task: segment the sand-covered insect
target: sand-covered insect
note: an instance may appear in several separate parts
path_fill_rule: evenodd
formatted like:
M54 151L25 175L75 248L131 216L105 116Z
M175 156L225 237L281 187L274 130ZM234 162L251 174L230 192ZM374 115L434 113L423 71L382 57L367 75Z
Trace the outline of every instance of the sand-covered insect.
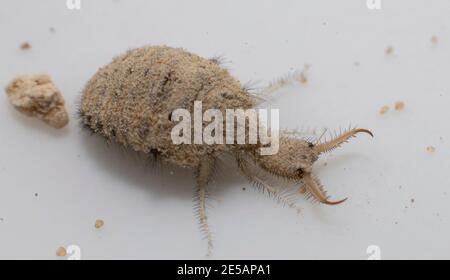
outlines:
M129 147L136 151L157 156L164 160L180 166L194 169L196 173L195 209L199 219L201 227L208 241L208 252L212 250L212 235L207 219L206 210L207 187L218 159L225 154L231 154L236 160L239 168L248 179L266 192L292 207L292 202L284 197L262 177L253 171L250 165L255 165L269 174L295 181L309 195L324 204L333 205L341 203L346 200L330 201L324 189L312 174L312 167L320 155L338 147L356 134L362 132L372 135L370 131L363 129L351 129L327 141L321 142L314 142L298 138L286 133L280 135L278 154L264 156L259 154L260 143L243 145L237 144L218 144L214 145L202 144L178 145L173 144L170 133L176 124L172 119L172 112L178 108L193 109L194 101L202 101L203 112L209 109L242 109L253 108L257 103L255 97L213 59L205 59L181 49L162 46L163 47L147 47L135 49L113 59L111 63L101 68L87 84L82 96L79 112L82 124L88 129L124 146Z

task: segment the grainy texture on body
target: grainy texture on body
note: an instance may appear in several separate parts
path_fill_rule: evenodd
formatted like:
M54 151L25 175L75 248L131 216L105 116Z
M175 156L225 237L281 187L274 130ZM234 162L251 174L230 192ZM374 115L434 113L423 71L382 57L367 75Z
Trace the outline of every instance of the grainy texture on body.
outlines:
M225 150L225 145L173 145L170 133L175 123L170 120L171 114L175 109L182 108L192 111L194 101L198 100L202 101L203 111L212 108L223 110L237 108L250 108L253 104L251 98L242 88L239 82L229 75L227 70L220 68L217 63L200 57L180 49L165 47L147 47L133 50L124 55L115 58L112 63L100 69L85 88L81 106L81 114L84 122L88 127L110 139L114 140L137 151L145 152L156 151L164 158L181 166L192 167L198 166L202 158L209 154L219 154Z

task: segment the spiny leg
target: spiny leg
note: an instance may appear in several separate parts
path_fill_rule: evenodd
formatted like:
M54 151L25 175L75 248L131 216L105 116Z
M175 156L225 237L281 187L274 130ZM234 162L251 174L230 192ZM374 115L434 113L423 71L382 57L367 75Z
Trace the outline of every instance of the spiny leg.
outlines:
M212 255L213 243L213 238L212 233L210 227L208 223L208 218L206 212L207 205L206 204L206 200L208 196L207 190L206 188L209 181L213 172L215 164L215 159L212 157L206 157L200 164L197 171L197 188L195 192L194 201L194 209L199 220L201 230L208 242L208 256Z
M256 93L257 94L256 103L259 104L268 101L269 97L274 93L279 90L292 85L296 83L306 84L308 80L307 76L307 72L311 69L309 64L305 64L302 70L297 70L288 74L278 78L273 81L267 86L261 90Z
M251 182L259 189L264 193L266 192L269 196L273 196L276 200L283 204L300 212L300 208L290 199L284 195L277 189L273 187L267 183L262 179L252 173L249 169L248 164L245 159L241 155L237 155L236 157L239 169L250 182Z

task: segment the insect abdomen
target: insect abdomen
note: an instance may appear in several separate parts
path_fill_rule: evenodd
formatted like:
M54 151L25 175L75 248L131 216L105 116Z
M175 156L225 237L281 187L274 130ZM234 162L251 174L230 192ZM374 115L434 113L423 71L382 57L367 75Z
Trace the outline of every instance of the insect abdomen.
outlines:
M252 101L246 91L242 90L240 83L231 76L228 71L219 67L216 63L180 49L165 47L146 47L132 50L125 54L114 59L111 63L100 69L88 83L83 93L80 111L84 123L92 130L135 150L147 153L155 149L170 160L180 165L195 166L204 154L214 152L215 147L208 147L204 145L173 145L170 136L170 132L175 124L170 119L171 114L175 109L182 108L192 111L193 105L196 100L202 101L203 110L214 108L223 110L227 109L240 108L244 109L252 106Z

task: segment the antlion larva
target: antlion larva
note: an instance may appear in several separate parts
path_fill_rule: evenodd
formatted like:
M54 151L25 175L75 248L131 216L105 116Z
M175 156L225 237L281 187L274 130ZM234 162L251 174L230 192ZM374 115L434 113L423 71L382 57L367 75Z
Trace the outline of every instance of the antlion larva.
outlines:
M172 112L178 108L193 109L194 101L201 101L203 111L210 109L218 109L223 112L227 109L245 109L254 107L256 103L254 96L246 89L213 59L205 59L182 49L163 47L147 47L135 49L113 59L111 63L101 68L88 83L84 90L79 111L82 124L93 132L100 134L106 138L136 151L159 156L163 160L182 166L195 169L197 181L195 206L202 229L208 241L208 253L212 248L212 236L206 214L207 185L211 178L217 158L226 153L233 155L236 159L240 170L250 181L288 205L294 207L293 203L252 170L251 165L254 164L268 173L295 181L304 186L308 194L322 203L332 205L341 203L346 200L330 201L323 188L312 174L312 166L321 154L336 148L359 132L372 133L364 129L351 129L332 139L321 143L317 141L313 143L286 133L280 134L278 154L262 156L257 152L262 144L217 144L213 145L203 144L192 144L174 145L171 138L171 131L176 124L172 119Z

